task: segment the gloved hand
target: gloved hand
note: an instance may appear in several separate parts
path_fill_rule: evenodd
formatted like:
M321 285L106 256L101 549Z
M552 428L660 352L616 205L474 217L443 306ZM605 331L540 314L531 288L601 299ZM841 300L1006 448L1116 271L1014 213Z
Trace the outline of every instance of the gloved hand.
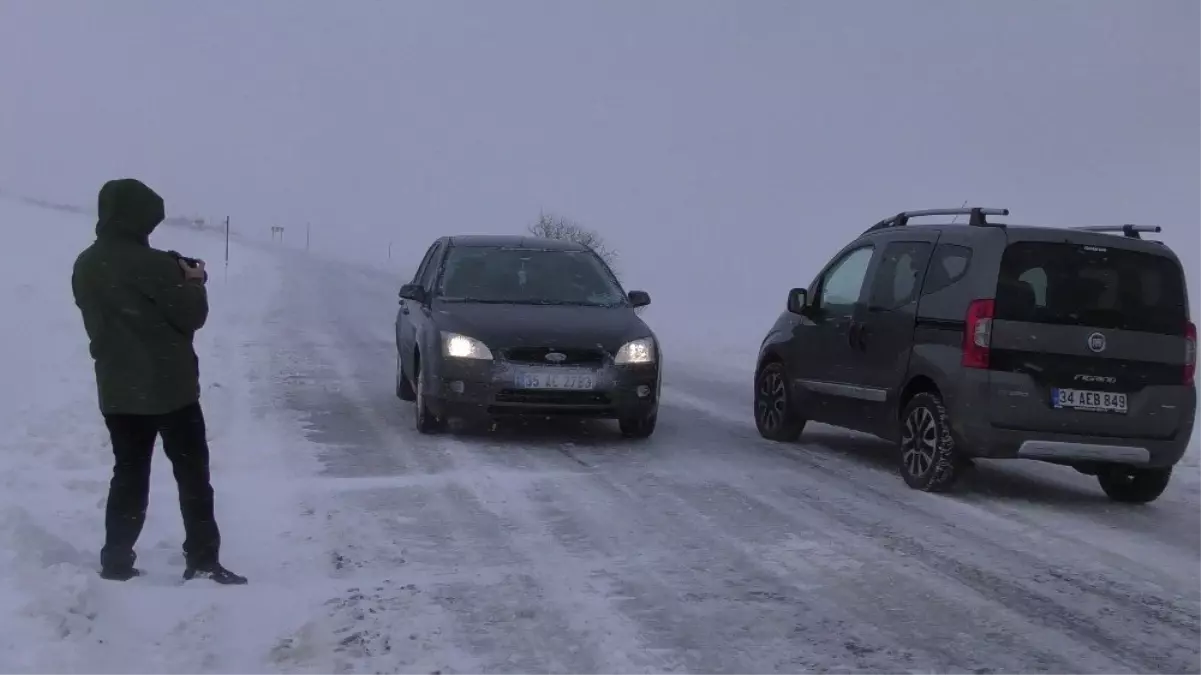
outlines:
M198 280L206 284L208 277L204 261L196 258L192 258L184 256L175 251L168 251L168 253L174 257L184 273L185 279L194 280Z

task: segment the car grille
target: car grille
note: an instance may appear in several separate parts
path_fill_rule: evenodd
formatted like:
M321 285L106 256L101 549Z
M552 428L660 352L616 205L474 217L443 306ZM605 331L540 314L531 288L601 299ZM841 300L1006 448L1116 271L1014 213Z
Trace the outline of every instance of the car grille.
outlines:
M608 394L590 391L529 390L504 389L498 392L495 399L497 403L530 405L534 406L545 405L551 406L566 405L605 406L612 404Z
M599 365L604 363L607 355L602 349L577 349L542 347L519 347L502 350L502 354L505 359L512 362L546 365ZM553 352L564 354L566 358L561 361L552 362L545 358L547 354Z

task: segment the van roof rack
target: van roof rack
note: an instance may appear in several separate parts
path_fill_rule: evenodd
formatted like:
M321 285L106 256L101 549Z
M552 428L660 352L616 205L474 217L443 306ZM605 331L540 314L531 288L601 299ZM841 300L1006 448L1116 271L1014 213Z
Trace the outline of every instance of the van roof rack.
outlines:
M1141 233L1158 233L1162 232L1162 227L1157 225L1145 225L1125 224L1120 225L1080 226L1069 228L1073 230L1102 233L1121 233L1127 237L1137 239L1142 239Z
M904 211L878 222L867 230L868 232L907 225L910 219L916 217L941 216L956 216L965 215L969 216L968 226L1005 226L1002 224L989 222L985 216L1009 216L1009 210L1005 208L963 207L959 208L933 209L922 210Z

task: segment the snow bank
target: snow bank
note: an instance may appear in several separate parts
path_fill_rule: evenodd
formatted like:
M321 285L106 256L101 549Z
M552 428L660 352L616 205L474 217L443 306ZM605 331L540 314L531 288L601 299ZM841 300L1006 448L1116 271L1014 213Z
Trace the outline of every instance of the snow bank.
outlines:
M137 549L146 576L124 584L102 581L96 573L111 460L107 434L97 408L91 362L82 323L71 297L69 278L74 257L93 239L93 221L84 216L42 209L0 199L0 222L6 242L0 272L0 300L6 327L0 342L0 522L0 671L145 672L258 669L273 642L305 619L307 601L293 589L306 586L294 576L319 555L303 527L290 477L313 474L312 455L293 443L290 420L280 418L255 392L268 383L264 356L272 348L259 338L270 298L277 288L277 257L235 243L228 270L222 268L224 241L210 233L164 226L151 237L155 245L210 261L210 320L197 339L218 517L223 533L223 562L251 578L251 586L234 591L200 581L177 588L182 570L182 528L169 461L156 451L149 516Z

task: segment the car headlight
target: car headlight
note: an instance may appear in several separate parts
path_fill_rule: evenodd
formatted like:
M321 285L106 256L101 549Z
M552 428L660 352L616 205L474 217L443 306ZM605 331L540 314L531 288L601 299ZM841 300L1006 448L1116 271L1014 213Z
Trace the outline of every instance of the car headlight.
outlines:
M480 340L459 334L448 332L442 332L442 349L444 356L452 358L487 360L492 360L493 356L488 347Z
M615 356L615 364L620 365L654 363L656 359L656 346L653 338L647 337L628 342L620 347Z

